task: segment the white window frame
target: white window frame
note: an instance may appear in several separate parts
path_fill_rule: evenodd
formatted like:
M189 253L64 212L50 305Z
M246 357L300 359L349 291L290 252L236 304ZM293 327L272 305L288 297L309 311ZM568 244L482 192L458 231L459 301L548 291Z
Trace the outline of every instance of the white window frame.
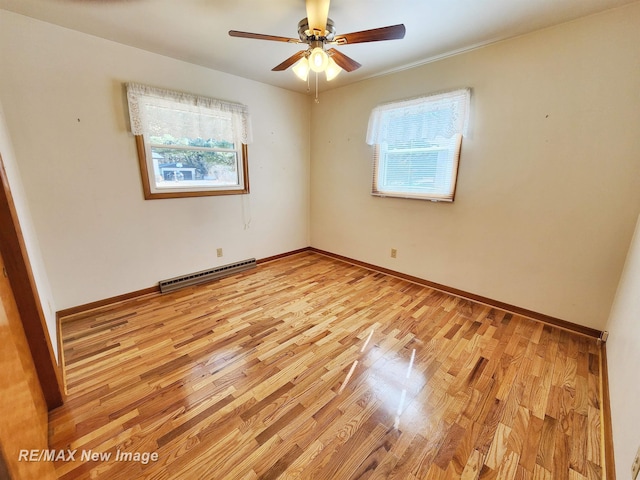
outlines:
M131 130L135 137L145 199L154 199L243 194L249 194L248 150L247 145L251 139L251 127L247 106L225 102L216 99L156 88L138 84L126 83L131 123ZM216 184L212 181L177 181L183 179L182 174L175 177L175 182L165 182L153 157L153 149L163 149L167 151L222 153L235 157L235 171L237 182L221 184ZM227 148L212 146L170 145L151 142L152 137L170 134L176 138L205 139L216 137L212 130L222 129L222 125L226 125L232 138L233 148ZM192 168L181 167L178 163L175 167L176 172L188 173ZM154 110L159 111L161 106L163 119L153 118ZM187 120L183 122L181 115L187 115Z
M453 202L455 198L458 168L463 134L467 129L470 95L470 89L462 89L441 93L380 105L373 109L370 116L367 137L367 143L374 146L373 161L372 195L377 196L428 200L436 202ZM427 118L435 112L446 111L452 112L438 123L428 123ZM413 121L406 129L402 122L406 119L420 117L419 129ZM402 138L400 142L395 136L400 130Z

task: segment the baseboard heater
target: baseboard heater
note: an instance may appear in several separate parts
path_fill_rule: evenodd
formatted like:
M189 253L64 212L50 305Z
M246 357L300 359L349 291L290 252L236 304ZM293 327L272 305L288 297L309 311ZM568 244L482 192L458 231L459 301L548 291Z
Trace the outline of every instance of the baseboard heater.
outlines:
M256 258L245 260L230 264L216 267L209 269L169 279L160 281L159 285L161 293L164 293L177 290L185 287L208 282L217 279L247 270L251 269L256 267Z

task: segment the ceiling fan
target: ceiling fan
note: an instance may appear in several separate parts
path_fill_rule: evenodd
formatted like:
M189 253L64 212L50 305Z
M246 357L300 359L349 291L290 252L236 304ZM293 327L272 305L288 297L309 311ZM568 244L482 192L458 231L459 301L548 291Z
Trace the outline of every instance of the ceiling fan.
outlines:
M343 69L350 72L360 68L361 64L334 48L324 49L328 45L342 45L398 39L405 38L405 26L401 24L344 34L336 35L334 23L328 16L330 0L306 0L306 9L307 17L298 22L298 30L299 38L293 38L230 30L229 36L309 45L307 49L299 51L272 69L272 71L284 71L293 65L293 71L300 78L306 81L310 70L316 72L325 72L327 80L333 80Z

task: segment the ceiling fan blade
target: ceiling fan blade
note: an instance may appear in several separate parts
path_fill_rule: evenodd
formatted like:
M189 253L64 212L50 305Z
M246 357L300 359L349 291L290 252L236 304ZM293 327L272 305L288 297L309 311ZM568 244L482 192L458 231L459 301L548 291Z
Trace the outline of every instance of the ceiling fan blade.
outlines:
M309 28L312 32L316 31L320 32L320 35L324 35L326 28L330 3L330 0L306 0L306 9Z
M301 50L290 57L272 69L272 71L284 71L299 60L305 56L306 50Z
M344 69L345 71L350 72L355 70L361 67L361 64L360 64L351 58L345 55L339 51L331 47L327 52L331 58L335 61L337 65Z
M229 30L229 35L233 37L239 37L244 38L264 40L277 41L291 43L302 43L299 39L277 36L246 32L239 31L233 30Z
M343 44L349 44L399 39L404 38L406 31L405 26L401 24L378 28L362 31L345 34L336 36L333 42L340 45Z

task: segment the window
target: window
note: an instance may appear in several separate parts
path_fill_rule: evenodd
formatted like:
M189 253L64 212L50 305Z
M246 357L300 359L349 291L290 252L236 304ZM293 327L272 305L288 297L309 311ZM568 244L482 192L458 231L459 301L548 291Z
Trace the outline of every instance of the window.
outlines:
M136 139L145 199L170 198L212 195L249 194L247 146L251 138L250 121L247 106L224 102L219 100L130 83L126 85L132 131Z
M452 202L454 198L462 136L466 127L469 108L470 89L464 89L381 105L375 108L370 115L367 137L367 143L374 146L374 163L372 189L372 195L422 199Z

